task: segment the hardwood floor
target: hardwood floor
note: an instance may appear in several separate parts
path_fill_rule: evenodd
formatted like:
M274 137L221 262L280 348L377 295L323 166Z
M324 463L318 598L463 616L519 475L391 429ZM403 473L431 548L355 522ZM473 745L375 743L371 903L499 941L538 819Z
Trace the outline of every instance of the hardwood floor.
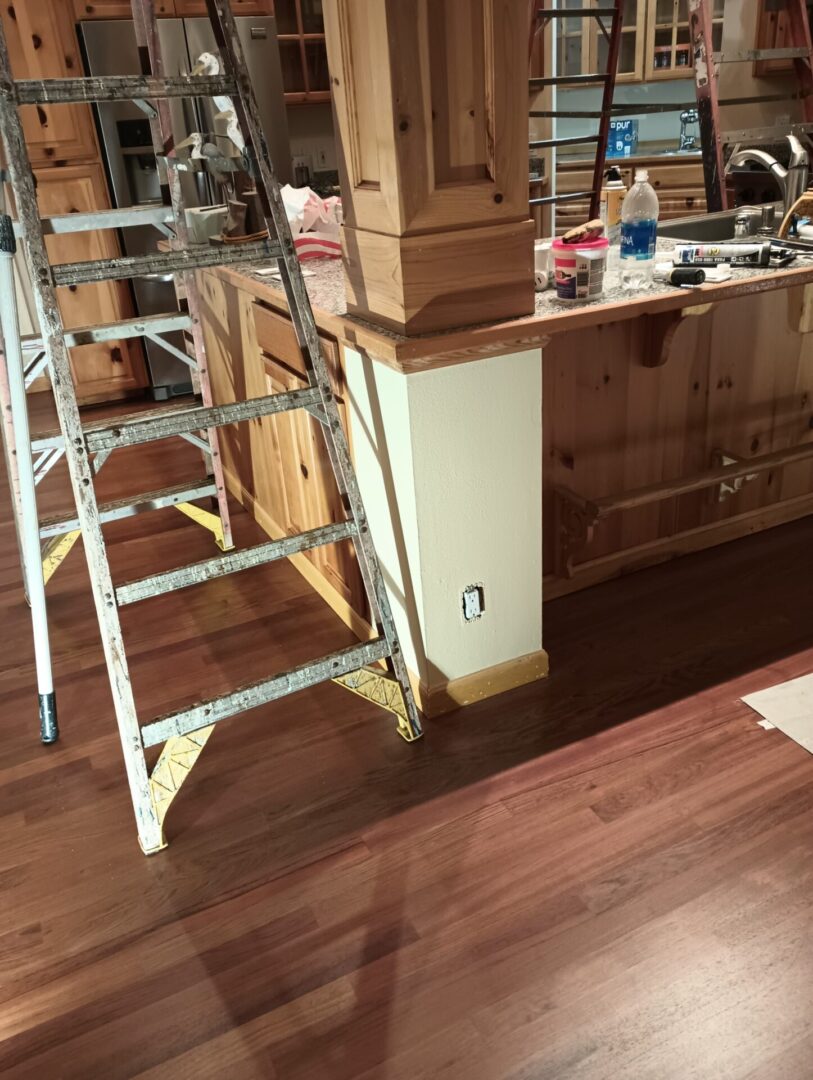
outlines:
M38 743L30 634L5 492L0 551L2 754L0 761L0 1073L3 1077L78 1080L140 1077L299 1080L801 1080L812 1075L813 758L778 732L763 732L740 695L813 669L810 562L812 519L574 595L545 607L545 640L553 662L551 679L432 722L420 744L402 743L385 714L328 685L220 724L168 817L169 849L146 860L137 843L81 548L74 551L49 587L62 740L48 749ZM139 705L144 718L350 641L349 633L286 563L125 609L124 620ZM211 553L209 536L171 509L107 529L116 581ZM141 491L197 472L197 453L175 442L116 452L102 475L103 492ZM238 543L258 539L257 527L236 513ZM42 509L65 497L57 475Z

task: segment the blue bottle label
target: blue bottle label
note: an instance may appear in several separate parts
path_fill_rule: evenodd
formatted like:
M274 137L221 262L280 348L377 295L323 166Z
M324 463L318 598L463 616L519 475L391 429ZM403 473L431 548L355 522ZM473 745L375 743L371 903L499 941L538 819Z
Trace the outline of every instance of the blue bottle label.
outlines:
M621 224L621 248L620 253L622 259L648 260L654 257L656 248L657 220L653 219L649 219L625 223Z

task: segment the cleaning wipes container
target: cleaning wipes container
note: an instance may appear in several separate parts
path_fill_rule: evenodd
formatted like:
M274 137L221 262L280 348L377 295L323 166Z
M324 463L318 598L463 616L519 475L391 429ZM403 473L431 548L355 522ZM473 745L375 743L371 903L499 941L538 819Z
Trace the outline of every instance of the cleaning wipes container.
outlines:
M564 301L584 301L596 299L602 294L609 246L609 240L605 237L565 244L561 239L555 240L552 245L554 260L555 282L557 297Z

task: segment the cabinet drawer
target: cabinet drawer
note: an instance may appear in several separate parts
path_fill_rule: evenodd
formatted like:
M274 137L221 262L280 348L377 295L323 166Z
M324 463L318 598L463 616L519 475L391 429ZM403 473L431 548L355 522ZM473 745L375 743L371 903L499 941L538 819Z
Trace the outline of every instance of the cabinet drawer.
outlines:
M257 343L263 353L281 362L285 367L307 379L307 371L291 320L275 312L259 301L254 302L254 320ZM342 374L338 344L334 341L320 335L319 339L323 356L327 364L334 392L341 397L344 392L344 382Z

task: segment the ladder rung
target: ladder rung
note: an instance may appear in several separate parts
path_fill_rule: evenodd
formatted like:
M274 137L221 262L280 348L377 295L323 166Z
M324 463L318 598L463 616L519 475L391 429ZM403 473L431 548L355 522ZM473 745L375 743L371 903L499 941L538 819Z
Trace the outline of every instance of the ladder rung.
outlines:
M714 63L733 63L810 58L810 53L806 48L794 47L774 48L719 52L714 54Z
M612 78L611 73L592 73L588 74L576 75L565 76L567 75L533 78L529 79L529 87L532 89L537 89L548 86L567 84L574 84L574 85L595 83L600 82L605 82Z
M157 205L58 215L42 218L43 234L48 235L57 235L102 229L124 228L134 226L170 224L174 222L173 210L170 206ZM23 232L21 222L14 221L14 234L19 237Z
M554 138L530 141L529 145L529 149L539 149L593 143L598 143L601 137L598 133L594 135L586 136Z
M149 316L113 323L66 330L64 336L66 345L70 348L77 346L115 340L144 336L148 334L161 334L188 329L192 326L191 317L183 311ZM24 351L31 351L43 348L42 336L32 335L22 338L22 347Z
M564 8L556 9L540 9L536 12L539 18L568 18L613 17L616 13L616 9L611 7L599 8L591 8L587 7L568 9Z
M116 589L117 603L124 605L143 600L244 570L253 568L303 551L349 539L356 534L355 522L347 521L313 529L303 533L264 543L242 551L216 557L174 570L126 583Z
M142 277L153 274L166 274L197 269L239 264L255 261L275 259L281 257L281 246L266 240L256 242L219 246L198 245L187 249L136 256L61 264L51 267L56 286L68 286L100 281Z
M148 511L160 509L211 496L215 496L217 492L215 483L209 479L183 483L170 487L118 500L100 504L98 509L102 524L129 517ZM61 535L80 528L78 517L66 517L60 513L41 517L40 522L40 534L41 538Z
M266 680L246 685L229 694L196 704L192 708L161 717L141 729L142 744L146 748L163 743L170 738L188 733L301 690L359 669L389 655L389 648L385 639L378 638L371 641L349 647L314 661L304 664Z
M557 194L528 200L531 205L545 205L560 202L582 200L590 199L596 192L592 191L587 191L563 194Z
M185 97L210 97L222 95L230 96L236 94L236 82L234 78L222 75L212 76L179 76L163 78L150 76L123 75L85 78L62 78L42 80L19 80L14 83L18 104L23 105L81 103Z
M562 110L534 110L529 112L529 118L568 118L591 119L601 119L602 115L602 111L584 111Z
M266 415L319 405L320 397L318 388L310 387L305 389L275 394L239 402L208 407L193 407L180 411L160 410L131 417L124 421L108 418L98 427L85 425L86 446L89 453L159 440L173 436L251 419Z

